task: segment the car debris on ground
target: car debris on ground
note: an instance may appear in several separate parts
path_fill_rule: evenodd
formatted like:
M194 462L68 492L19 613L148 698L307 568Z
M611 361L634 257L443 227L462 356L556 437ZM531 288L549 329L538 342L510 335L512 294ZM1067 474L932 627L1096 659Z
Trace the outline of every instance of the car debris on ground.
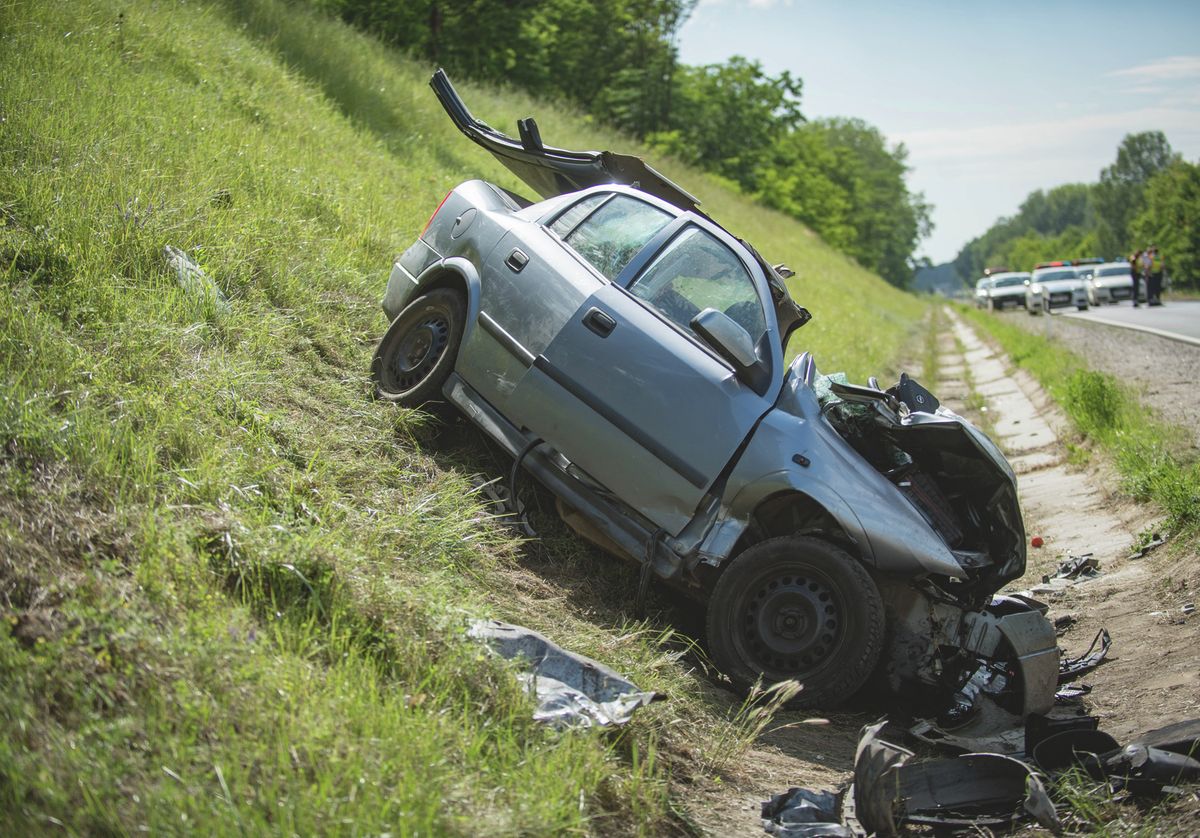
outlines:
M1025 721L1022 749L1015 753L957 753L952 756L918 759L912 750L884 739L885 732L897 739L907 733L883 720L863 728L857 748L852 782L837 792L793 788L763 803L761 813L764 832L786 838L821 838L825 836L899 836L908 826L958 830L1008 829L1030 820L1057 835L1063 833L1060 813L1047 792L1045 784L1077 770L1108 786L1111 793L1142 797L1176 793L1182 784L1200 782L1200 718L1147 732L1126 746L1098 728L1098 719L1085 715L1055 718L1034 713Z
M611 669L587 657L565 650L536 631L495 620L478 620L471 623L467 633L469 637L484 642L492 652L507 660L519 662L523 669L517 676L536 701L533 719L561 729L618 726L626 724L637 709L662 698L658 693L643 691Z

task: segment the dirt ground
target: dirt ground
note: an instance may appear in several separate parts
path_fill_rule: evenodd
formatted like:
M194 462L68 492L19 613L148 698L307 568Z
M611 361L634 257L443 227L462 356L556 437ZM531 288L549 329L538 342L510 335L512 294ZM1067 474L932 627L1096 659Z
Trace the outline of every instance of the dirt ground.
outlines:
M1138 533L1155 525L1155 512L1116 494L1114 477L1097 456L1084 468L1067 463L1066 421L1030 377L1017 371L965 323L952 316L952 328L940 337L940 379L935 390L947 405L984 427L1004 448L1017 473L1027 536L1041 535L1045 546L1030 550L1027 574L1009 590L1038 588L1036 595L1049 604L1051 618L1069 615L1074 621L1058 642L1069 655L1082 654L1102 627L1114 638L1109 662L1080 680L1093 688L1087 704L1104 729L1121 741L1166 724L1200 715L1200 615L1182 610L1197 597L1178 580L1189 575L1200 559L1169 544L1140 559L1129 558ZM877 719L878 712L834 714L825 725L805 724L806 714L786 713L776 718L778 730L764 735L718 785L687 790L689 820L711 835L763 835L759 814L761 802L792 787L835 790L848 779L860 727ZM1130 350L1115 351L1112 335L1056 317L1059 334L1099 367L1141 385L1149 403L1167 417L1200 429L1200 400L1188 389L1200 367L1200 349L1173 344L1169 353L1150 336L1135 335ZM1044 591L1043 576L1053 574L1062 558L1091 552L1100 564L1101 576L1051 592Z

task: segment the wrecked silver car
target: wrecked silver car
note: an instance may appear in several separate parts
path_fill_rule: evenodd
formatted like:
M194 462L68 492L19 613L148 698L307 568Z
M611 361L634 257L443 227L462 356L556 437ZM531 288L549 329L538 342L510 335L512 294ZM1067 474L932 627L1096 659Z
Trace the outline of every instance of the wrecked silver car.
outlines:
M430 84L456 125L545 198L534 204L485 181L466 181L449 192L418 239L394 263L382 304L390 322L371 367L378 396L410 408L445 401L481 428L557 498L560 514L582 537L643 566L643 585L654 575L688 592L707 607L707 646L712 659L737 687L789 679L802 681L801 704L829 706L845 701L869 682L901 695L938 700L950 715L968 717L982 694L1015 716L1044 711L1052 704L1059 667L1055 633L1039 609L1025 600L992 596L1025 570L1025 542L1013 472L993 442L907 377L887 390L822 376L808 352L785 364L785 346L811 316L788 295L786 267L775 266L699 210L697 200L633 156L557 149L544 144L532 118L518 121L520 139L510 138L473 117L441 70Z

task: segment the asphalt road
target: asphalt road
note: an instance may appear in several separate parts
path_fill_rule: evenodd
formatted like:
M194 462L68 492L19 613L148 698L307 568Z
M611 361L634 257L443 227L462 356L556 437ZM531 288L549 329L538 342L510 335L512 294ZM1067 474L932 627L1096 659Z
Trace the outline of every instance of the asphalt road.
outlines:
M1134 308L1128 303L1096 307L1082 312L1063 312L1064 316L1142 331L1200 346L1200 301L1170 301L1159 307L1142 306Z

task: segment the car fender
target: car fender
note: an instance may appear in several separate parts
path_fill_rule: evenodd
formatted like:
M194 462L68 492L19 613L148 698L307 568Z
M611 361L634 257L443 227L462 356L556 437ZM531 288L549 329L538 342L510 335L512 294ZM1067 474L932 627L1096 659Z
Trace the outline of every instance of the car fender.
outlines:
M481 283L477 268L467 258L456 256L432 261L414 278L399 261L393 268L383 306L390 319L394 319L403 309L419 296L435 288L442 287L460 288L464 293L466 300L466 314L464 326L463 343L469 338L478 320L481 306Z
M478 271L474 264L466 258L456 256L447 258L427 269L418 279L418 288L425 289L435 287L442 287L455 284L453 279L447 276L448 272L456 275L465 289L466 301L466 318L462 340L462 344L466 344L474 330L478 320L481 307L481 283Z
M698 550L708 564L719 564L728 559L761 503L782 493L796 493L817 502L837 523L851 541L864 562L884 572L920 575L933 574L962 578L964 572L946 544L896 486L880 474L839 436L819 413L819 407L810 393L808 398L781 398L790 409L773 409L760 423L728 479L720 515Z
M750 516L764 502L782 494L802 495L823 508L838 524L868 564L874 564L874 554L862 524L852 508L840 494L826 483L812 480L799 480L799 476L786 468L757 476L747 484L722 511L700 548L700 553L713 564L730 555L748 526Z

